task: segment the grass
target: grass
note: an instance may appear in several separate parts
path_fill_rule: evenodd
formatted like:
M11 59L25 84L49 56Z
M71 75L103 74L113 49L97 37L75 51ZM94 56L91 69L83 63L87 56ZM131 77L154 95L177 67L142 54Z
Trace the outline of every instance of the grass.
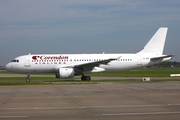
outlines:
M54 75L53 77L52 74L44 74L46 75L50 75L45 77L44 76L38 77L31 77L31 82L25 82L26 76L25 74L24 77L1 77L1 74L16 74L14 73L4 71L0 71L0 85L47 85L52 84L50 85L59 84L96 84L100 82L142 82L142 80L131 80L131 78L127 80L101 80L83 81L72 78L73 79L56 79ZM162 77L162 79L155 80L151 79L151 82L155 82L170 81L180 81L180 77L169 77L170 75L171 74L180 74L180 68L144 68L140 69L128 71L116 72L110 72L96 73L90 74L90 76L94 76L111 77ZM163 79L163 77L168 77L170 78L166 79Z
M171 73L172 74L180 74L180 68L144 68L140 69L128 71L116 72L111 72L97 73L93 73L92 76L101 76L116 77L142 77L146 76L151 77L169 77Z

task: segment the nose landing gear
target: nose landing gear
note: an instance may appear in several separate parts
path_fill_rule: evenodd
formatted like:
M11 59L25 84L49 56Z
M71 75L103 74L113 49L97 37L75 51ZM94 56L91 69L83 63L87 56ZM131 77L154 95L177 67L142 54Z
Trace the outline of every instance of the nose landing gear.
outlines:
M30 82L30 74L27 74L26 82Z

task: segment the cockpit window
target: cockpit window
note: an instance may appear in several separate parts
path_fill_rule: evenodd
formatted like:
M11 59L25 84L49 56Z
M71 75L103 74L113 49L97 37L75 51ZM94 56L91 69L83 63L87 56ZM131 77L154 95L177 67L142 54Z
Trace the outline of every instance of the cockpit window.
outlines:
M15 62L15 60L10 61L13 62Z
M19 62L19 60L13 60L10 62Z

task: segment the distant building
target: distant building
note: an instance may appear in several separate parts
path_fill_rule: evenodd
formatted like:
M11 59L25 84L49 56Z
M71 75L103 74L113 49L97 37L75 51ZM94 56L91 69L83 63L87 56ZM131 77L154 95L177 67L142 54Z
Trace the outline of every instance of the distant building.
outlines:
M5 67L4 66L0 66L0 70L5 70Z

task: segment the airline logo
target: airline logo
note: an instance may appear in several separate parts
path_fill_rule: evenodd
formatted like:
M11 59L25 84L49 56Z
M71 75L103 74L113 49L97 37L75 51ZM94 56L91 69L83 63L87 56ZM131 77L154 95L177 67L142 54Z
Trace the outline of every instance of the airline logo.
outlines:
M59 55L61 56L32 56L32 59L35 60L68 60L68 56L63 56Z

